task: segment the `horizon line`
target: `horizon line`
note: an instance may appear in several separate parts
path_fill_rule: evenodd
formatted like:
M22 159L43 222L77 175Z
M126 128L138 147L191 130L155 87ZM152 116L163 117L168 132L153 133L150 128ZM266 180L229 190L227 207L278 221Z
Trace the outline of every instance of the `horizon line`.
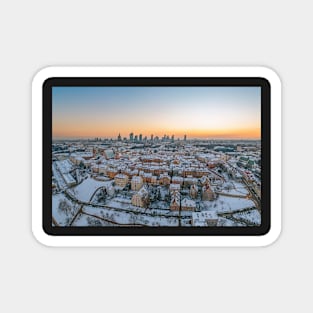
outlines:
M72 136L68 137L64 136L65 137L52 137L52 140L85 140L89 139L93 140L97 139L104 140L113 140L117 141L119 140L115 137L92 136L85 136L87 137L81 136ZM242 140L260 141L263 139L261 138L248 137L236 138L227 137L223 138L215 137L210 138L200 137L189 137L187 136L186 140L237 140L235 141ZM173 137L176 142L178 139L184 141L184 137ZM130 138L120 136L122 137L121 141L124 141L124 137L128 141L130 141ZM147 137L147 141L151 141L151 137ZM163 139L163 137L159 137L159 141ZM167 139L167 140L171 140L171 136ZM144 137L143 139L140 141L144 141ZM155 140L155 136L154 139L152 140ZM139 140L140 139L136 140L139 141Z

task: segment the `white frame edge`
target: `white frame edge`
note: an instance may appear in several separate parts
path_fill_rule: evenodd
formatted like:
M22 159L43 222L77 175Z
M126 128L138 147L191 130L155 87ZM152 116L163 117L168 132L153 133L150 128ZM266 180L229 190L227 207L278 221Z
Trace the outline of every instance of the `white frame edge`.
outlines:
M47 67L39 71L33 79L32 86L32 228L33 234L38 241L46 246L65 247L81 247L85 246L96 247L227 247L247 247L266 246L271 244L278 239L281 231L281 84L280 79L274 71L266 67L187 67ZM259 77L267 79L271 86L271 229L267 234L260 236L52 236L45 233L42 227L42 86L44 81L51 77Z

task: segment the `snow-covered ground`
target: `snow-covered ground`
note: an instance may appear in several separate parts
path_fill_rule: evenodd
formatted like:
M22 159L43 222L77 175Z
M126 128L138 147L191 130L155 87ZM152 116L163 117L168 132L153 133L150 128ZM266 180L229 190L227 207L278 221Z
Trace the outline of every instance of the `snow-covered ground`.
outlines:
M151 209L155 209L161 211L168 210L169 208L169 204L167 202L163 201L155 201L151 203L149 207Z
M131 203L130 199L117 197L112 199L105 202L105 206L107 206L113 209L129 211L131 211L144 214L148 213L154 215L166 215L175 217L179 215L179 211L171 211L169 208L169 204L165 202L161 201L157 201L152 204L154 205L150 205L149 208L145 208L134 206ZM181 216L191 216L191 212L189 211L181 211Z
M52 215L55 220L58 224L60 226L67 226L72 219L76 213L79 207L77 204L73 204L69 199L67 199L63 193L59 193L61 194L54 194L52 197ZM63 206L59 204L63 202ZM62 207L67 209L61 209Z
M131 204L131 199L124 197L114 197L114 199L117 203L118 202L124 203Z
M117 226L114 224L109 223L97 218L83 214L79 214L72 225L73 226L81 227L92 226L98 227L101 226Z
M145 211L143 210L145 209L131 205L129 199L126 199L114 198L105 202L105 205L109 207L118 209L123 210L141 211Z
M235 195L245 196L249 194L249 192L245 186L245 185L241 183L234 180L232 180L223 184L223 185L219 191L226 194Z
M122 212L114 211L111 209L91 207L92 206L87 206L82 210L85 212L114 222L120 224L136 224L154 226L178 226L178 219L175 217L170 217L150 216L141 214L137 214L129 212Z
M246 224L245 223L241 223L236 221L236 222L229 219L220 217L218 221L218 222L217 226L222 227L235 227L246 226Z
M224 212L229 212L239 210L241 210L245 208L253 207L255 206L253 201L248 199L231 197L227 196L223 196L219 195L217 199L213 201L203 201L202 203L202 207L206 210L213 210L219 212L219 213Z
M250 222L254 224L259 225L261 224L261 215L258 210L254 209L249 211L241 212L233 214L233 217Z
M82 182L82 183L73 188L68 190L70 192L74 195L74 197L81 201L88 202L90 201L91 197L98 188L110 185L113 182L109 181L105 181L107 182L94 180L94 179L90 177L86 179Z

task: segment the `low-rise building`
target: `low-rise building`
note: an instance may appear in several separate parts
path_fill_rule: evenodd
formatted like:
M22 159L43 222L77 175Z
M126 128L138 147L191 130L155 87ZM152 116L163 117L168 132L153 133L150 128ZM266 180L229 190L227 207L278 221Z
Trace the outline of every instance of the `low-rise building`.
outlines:
M150 203L149 194L147 189L144 185L140 190L133 195L131 201L132 205L140 207L148 207L149 203Z
M61 173L63 178L65 181L67 185L67 186L71 187L75 185L76 183L76 181L70 173Z
M152 177L153 176L152 173L144 173L143 175L143 179L144 183L151 183Z
M177 184L182 185L184 181L183 177L177 176L173 176L172 178L172 182L173 184Z
M170 184L169 191L171 192L175 190L181 191L180 190L180 184L172 184L174 183Z
M202 187L202 200L205 201L210 201L215 199L215 194L211 188L209 184L206 184L206 185Z
M128 178L129 179L127 175L123 174L119 174L115 175L114 179L116 186L117 186L124 188L127 184L128 182Z
M196 203L195 201L190 199L184 198L183 200L182 198L181 205L181 210L186 211L195 211L196 207Z
M200 169L196 169L194 175L195 177L199 178L203 176L205 176L209 174L209 171L207 169L201 168Z
M99 174L103 174L106 175L107 174L106 167L105 165L99 165L99 166L98 170Z
M103 156L107 159L113 159L115 156L114 151L111 149L107 149L103 151Z
M190 186L190 191L189 193L191 198L196 199L198 195L198 186L195 184L194 184Z
M112 179L118 174L118 170L114 168L108 168L107 171L107 176Z
M166 173L162 173L164 174L160 174L159 183L161 185L165 185L163 186L169 185L171 180L170 176Z
M153 175L151 178L151 184L153 185L157 185L158 183L157 176Z
M202 176L200 180L200 181L203 186L210 183L210 180L208 176Z
M184 180L184 187L188 187L192 185L197 184L197 180L198 182L197 178L195 178L189 175L190 176L187 176Z
M180 191L176 189L172 191L171 194L170 210L179 210L180 208L180 197L181 199Z
M143 180L141 176L133 176L131 182L131 190L137 191L141 189L143 185Z
M94 165L91 167L91 171L94 173L99 173L99 166L98 165Z

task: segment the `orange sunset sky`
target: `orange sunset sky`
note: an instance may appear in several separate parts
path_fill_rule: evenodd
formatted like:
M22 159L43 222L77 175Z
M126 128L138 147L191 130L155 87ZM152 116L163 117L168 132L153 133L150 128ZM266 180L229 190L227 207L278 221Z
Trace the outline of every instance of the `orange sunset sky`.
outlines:
M131 132L137 135L141 134L150 138L151 134L161 137L165 134L181 138L186 134L188 138L229 139L260 139L261 133L261 91L259 87L53 87L52 96L52 130L54 139L69 138L116 138L119 133L124 137L128 137Z

